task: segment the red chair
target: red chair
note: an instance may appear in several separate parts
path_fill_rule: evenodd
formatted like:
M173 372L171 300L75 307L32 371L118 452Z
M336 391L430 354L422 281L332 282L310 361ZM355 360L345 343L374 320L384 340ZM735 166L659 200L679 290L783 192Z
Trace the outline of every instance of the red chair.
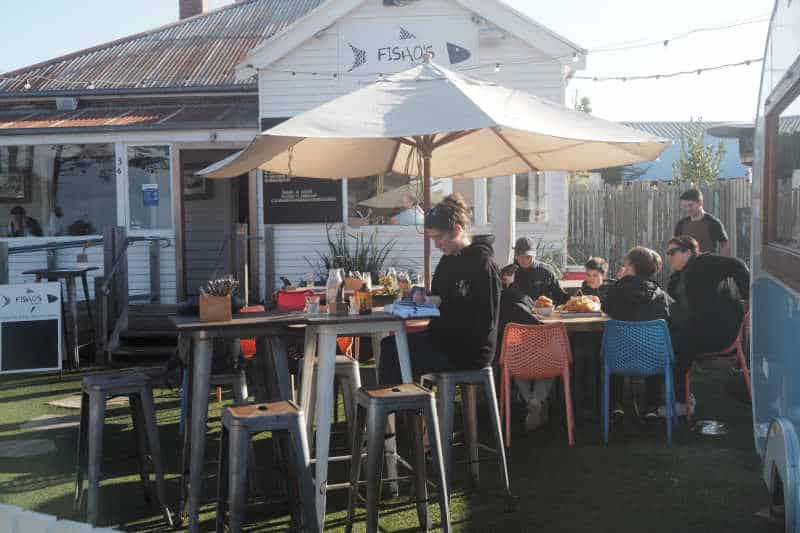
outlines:
M276 305L279 310L288 312L297 311L303 311L305 308L305 300L307 296L314 296L313 290L307 289L309 290L297 291L290 291L280 290L276 292L275 299Z
M248 360L252 359L256 353L256 339L240 339L240 349L245 359ZM260 305L242 307L239 312L244 313L250 313L265 312L264 306Z
M507 325L504 332L499 364L501 373L500 393L501 397L500 407L501 415L505 422L506 434L506 448L511 446L511 394L512 378L533 379L551 378L560 376L563 382L566 409L568 440L570 446L574 444L574 420L570 381L570 367L572 356L567 332L563 323L556 323L540 325L522 325L513 323Z
M744 354L744 345L745 339L749 334L749 321L750 315L748 310L744 316L741 323L736 337L731 345L725 349L718 352L714 352L702 353L698 355L698 359L705 359L736 358L744 378L748 395L752 401L752 393L750 375ZM685 404L687 407L687 421L691 419L691 414L688 407L691 396L691 365L685 376Z

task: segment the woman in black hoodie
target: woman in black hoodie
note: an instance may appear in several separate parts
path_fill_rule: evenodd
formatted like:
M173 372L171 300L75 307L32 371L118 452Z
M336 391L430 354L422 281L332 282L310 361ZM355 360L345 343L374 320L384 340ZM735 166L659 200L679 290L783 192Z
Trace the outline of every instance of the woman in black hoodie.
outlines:
M606 297L602 303L602 308L612 319L624 321L647 321L661 319L668 320L670 299L652 278L662 267L661 257L655 251L639 246L630 250L624 259L623 265L618 274L619 280L609 287ZM648 413L657 411L660 401L661 376L646 378ZM624 415L621 406L623 380L619 377L615 377L613 384L615 403L614 415Z
M478 369L491 365L495 355L501 290L499 271L493 260L492 236L471 237L469 233L469 210L462 196L456 193L448 196L425 215L425 232L443 254L434 274L431 290L432 294L440 297L440 317L433 319L429 328L423 332L408 335L412 371L415 376L435 371ZM380 378L381 384L394 384L402 382L395 342L390 338L381 343Z

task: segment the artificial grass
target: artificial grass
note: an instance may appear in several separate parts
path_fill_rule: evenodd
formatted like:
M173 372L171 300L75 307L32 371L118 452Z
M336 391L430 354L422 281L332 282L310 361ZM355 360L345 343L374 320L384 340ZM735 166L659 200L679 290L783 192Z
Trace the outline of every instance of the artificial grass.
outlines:
M750 407L734 399L727 390L741 388L741 377L732 375L724 368L696 377L692 386L698 401L698 416L727 422L731 433L721 437L704 437L689 431L683 419L676 430L673 447L667 448L662 424L652 427L633 424L612 428L610 445L602 445L599 425L578 425L575 447L568 448L562 413L556 407L547 428L527 434L517 419L513 425L513 448L508 456L513 490L519 499L512 509L502 494L497 466L491 456L481 466L481 481L477 488L470 488L466 465L457 465L451 505L453 531L684 532L767 532L781 529L754 515L767 504L767 494L760 479L760 463L753 445ZM61 379L56 375L0 376L0 443L15 439L53 439L57 453L21 459L0 458L0 502L80 521L85 515L72 509L72 492L77 436L75 428L51 430L21 429L22 423L41 415L78 415L78 411L48 406L45 402L79 392L81 374L67 374ZM103 471L107 478L101 485L101 524L129 531L166 531L160 515L144 502L138 479L132 430L127 407L109 409L105 432ZM168 489L173 505L177 499L180 443L178 437L179 391L156 390L161 441L168 472ZM416 510L405 498L383 503L380 524L384 531L417 530ZM252 510L247 531L285 531L290 526L279 501ZM344 491L330 492L325 530L343 531L346 505ZM207 461L212 462L217 450L219 405L212 401ZM215 482L206 482L207 503L201 516L205 530L213 530L213 499ZM338 465L328 479L344 479L346 465ZM359 511L355 531L364 531L363 508ZM490 436L485 418L480 421L481 435ZM269 449L268 441L262 438L257 445L257 451ZM438 525L438 506L433 506L434 518Z

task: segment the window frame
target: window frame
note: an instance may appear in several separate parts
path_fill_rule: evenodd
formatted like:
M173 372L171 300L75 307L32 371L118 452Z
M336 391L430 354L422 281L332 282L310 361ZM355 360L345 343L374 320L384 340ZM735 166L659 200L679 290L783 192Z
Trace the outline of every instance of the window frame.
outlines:
M762 262L765 270L793 289L800 291L800 251L775 242L777 234L777 155L780 114L800 97L800 78L795 74L800 66L800 58L798 58L781 81L777 85L765 103L765 147L762 180L762 241L761 252Z
M175 204L172 197L174 192L174 162L173 157L174 143L154 140L146 142L125 142L119 143L120 151L117 155L117 162L123 164L122 175L124 179L117 181L124 191L124 218L119 223L126 228L129 234L137 236L172 236L175 232ZM169 164L169 186L166 190L170 193L169 211L169 227L153 228L131 228L131 220L132 222L129 162L129 148L144 147L167 146L167 157Z

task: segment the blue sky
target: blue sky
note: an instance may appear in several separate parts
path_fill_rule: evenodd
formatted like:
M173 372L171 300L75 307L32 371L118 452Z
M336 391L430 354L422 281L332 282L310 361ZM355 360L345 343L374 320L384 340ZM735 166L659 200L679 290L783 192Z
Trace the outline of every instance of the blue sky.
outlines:
M172 22L177 19L177 0L28 0L9 2L4 8L0 26L3 44L0 50L0 73ZM661 40L688 30L733 22L768 14L773 6L773 0L618 0L604 2L585 0L504 0L518 10L587 49L634 40ZM754 117L760 73L760 63L711 73L650 81L602 82L572 80L567 98L572 102L576 92L591 99L595 115L614 120L686 120L693 116L708 120L748 120ZM686 70L755 58L763 55L767 23L758 23L725 30L700 33L662 45L621 52L588 54L586 70L581 75L630 75L655 74ZM211 8L229 4L231 0L208 0Z

